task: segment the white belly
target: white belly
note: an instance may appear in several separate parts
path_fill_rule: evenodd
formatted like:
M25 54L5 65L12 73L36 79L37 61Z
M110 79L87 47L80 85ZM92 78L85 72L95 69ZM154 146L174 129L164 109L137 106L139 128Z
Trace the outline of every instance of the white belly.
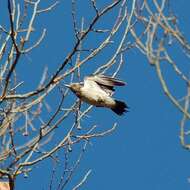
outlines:
M87 90L89 89L82 89L81 94L81 100L88 103L89 104L102 107L106 107L110 108L114 106L115 105L115 101L110 97L105 93L107 92L102 91L98 91L93 89Z

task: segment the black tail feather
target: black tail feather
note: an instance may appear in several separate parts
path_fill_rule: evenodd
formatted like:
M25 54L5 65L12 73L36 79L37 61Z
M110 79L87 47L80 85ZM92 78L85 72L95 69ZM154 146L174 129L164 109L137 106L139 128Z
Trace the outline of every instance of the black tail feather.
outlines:
M115 100L116 104L115 103L115 107L111 108L113 112L117 113L116 114L121 116L122 115L126 112L127 112L129 107L125 104L126 103L121 101Z

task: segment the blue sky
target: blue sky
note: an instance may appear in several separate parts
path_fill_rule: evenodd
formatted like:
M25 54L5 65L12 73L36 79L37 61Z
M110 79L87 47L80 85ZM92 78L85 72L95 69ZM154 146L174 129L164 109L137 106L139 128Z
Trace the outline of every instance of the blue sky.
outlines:
M165 190L169 189L176 190L182 189L184 190L189 189L190 185L187 178L190 178L190 153L180 145L179 132L180 131L179 124L182 115L167 98L164 94L154 68L149 65L148 60L136 49L127 52L124 57L125 63L117 76L128 83L126 87L118 88L115 97L119 98L127 102L131 111L121 118L117 116L109 110L94 108L89 114L90 117L80 123L85 129L90 125L96 124L99 131L111 128L114 122L118 122L118 126L113 133L103 138L93 139L87 150L75 175L72 182L66 189L71 189L84 175L89 169L93 170L83 188L92 190L103 189L108 190L123 189L138 190L136 189L157 190ZM57 68L73 46L73 33L71 21L70 5L69 1L61 1L57 8L50 12L39 17L35 23L37 29L47 28L47 35L43 43L30 54L24 57L18 68L20 72L20 80L24 80L29 84L26 91L35 87L40 79L40 75L46 65L49 67L49 76L56 71ZM29 177L25 179L21 177L17 180L16 189L44 189L48 186L51 167L51 161L48 160L34 168ZM183 29L183 33L188 37L189 31L189 1L182 0L177 2L171 1L171 5L178 18L179 26ZM91 74L100 63L104 63L109 57L112 50L108 50L105 54L97 59L97 63L90 62L89 65L81 68L81 77ZM172 86L172 90L177 89L176 95L180 98L181 92L185 91L184 87L168 69L166 72ZM177 60L186 63L189 62L182 57L177 48L173 47L173 53ZM85 7L80 7L79 14L89 15L90 21L91 15ZM58 101L57 97L53 94L49 97L50 105L54 104ZM107 16L105 21L108 26L112 21L112 13ZM85 43L93 44L97 43L96 39L90 36L90 40ZM71 154L72 160L77 154L77 148L74 148ZM61 128L55 134L56 138L61 138ZM61 173L61 164L57 168L57 174ZM63 151L59 151L58 155L63 158ZM186 70L186 68L181 63L181 68ZM65 125L70 124L68 119ZM74 98L73 94L70 101ZM34 39L38 36L33 36Z

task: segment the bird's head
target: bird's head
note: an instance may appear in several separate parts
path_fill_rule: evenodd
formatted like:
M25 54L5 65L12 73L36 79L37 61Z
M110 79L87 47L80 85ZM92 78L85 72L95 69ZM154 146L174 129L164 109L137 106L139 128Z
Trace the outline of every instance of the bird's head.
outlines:
M79 93L81 88L81 85L78 83L74 83L69 85L64 85L69 88L70 88L71 91L75 93Z

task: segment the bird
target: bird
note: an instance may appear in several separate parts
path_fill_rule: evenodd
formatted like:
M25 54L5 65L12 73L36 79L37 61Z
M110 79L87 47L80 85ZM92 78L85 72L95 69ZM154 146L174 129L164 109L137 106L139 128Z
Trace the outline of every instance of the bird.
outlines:
M99 107L103 107L111 109L115 113L120 116L127 112L129 107L128 107L126 103L122 101L114 99L112 96L113 95L115 90L113 86L124 86L126 83L118 79L113 77L107 76L100 74L96 74L98 75L93 75L87 76L85 77L83 82L76 83L72 83L68 85L66 83L65 86L67 87L82 101L94 106Z

